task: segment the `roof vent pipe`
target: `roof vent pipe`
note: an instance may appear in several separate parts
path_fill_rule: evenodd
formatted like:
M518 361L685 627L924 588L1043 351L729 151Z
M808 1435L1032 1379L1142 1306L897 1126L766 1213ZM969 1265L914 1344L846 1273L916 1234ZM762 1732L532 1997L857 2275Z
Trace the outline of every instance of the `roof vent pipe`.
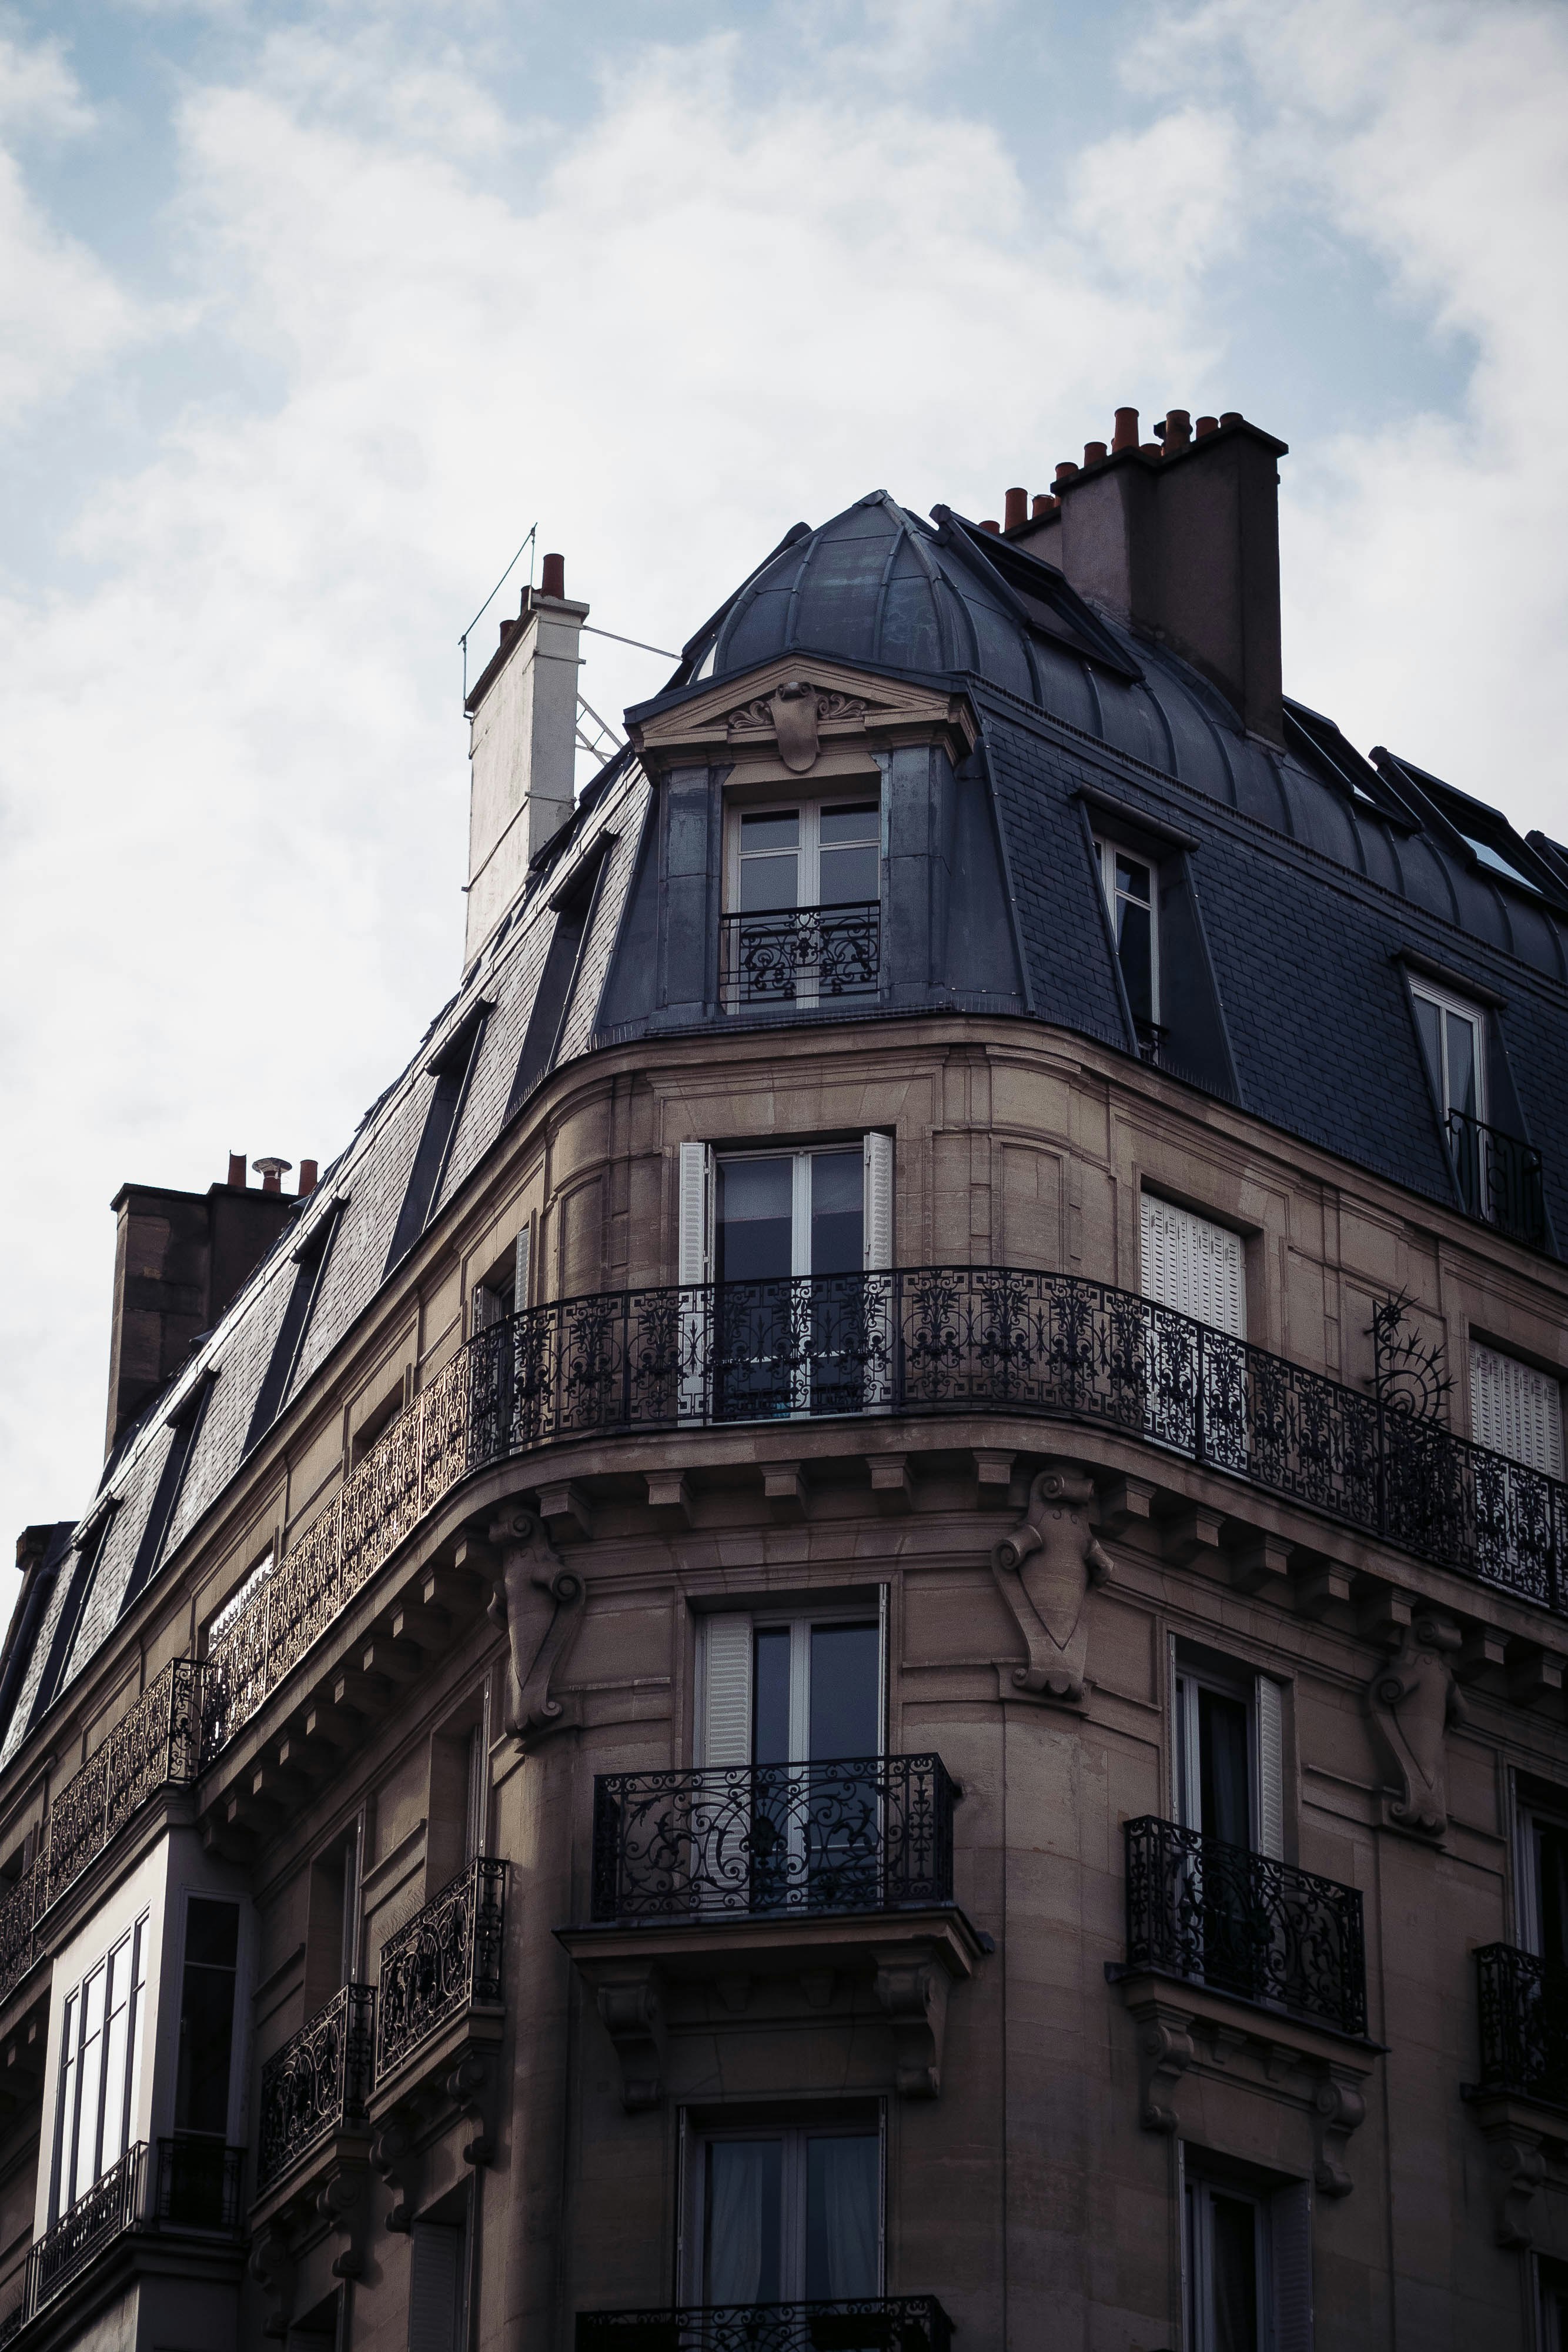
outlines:
M251 1163L253 1170L263 1176L263 1191L275 1193L281 1192L281 1176L291 1169L292 1162L274 1155L263 1155Z

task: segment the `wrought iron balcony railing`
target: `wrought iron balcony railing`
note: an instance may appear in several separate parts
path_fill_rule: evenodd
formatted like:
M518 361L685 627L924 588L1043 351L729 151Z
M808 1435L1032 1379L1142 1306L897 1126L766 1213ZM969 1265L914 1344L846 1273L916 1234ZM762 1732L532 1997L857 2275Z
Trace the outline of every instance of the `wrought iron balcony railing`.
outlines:
M880 966L880 905L873 901L724 916L721 933L721 997L727 1010L778 1005L799 1006L830 1001L876 996Z
M1568 1969L1500 1942L1479 1949L1476 1954L1479 2008L1482 2092L1508 2093L1568 2110Z
M950 2352L954 2326L936 2296L917 2295L796 2303L582 2313L576 2321L575 2352Z
M810 1279L632 1290L554 1302L487 1327L465 1344L378 1443L211 1652L201 1681L202 1764L215 1756L425 1516L466 1477L495 1462L573 1438L807 1415L880 1413L934 1416L994 1412L1113 1428L1300 1504L1423 1558L1568 1614L1568 1486L1382 1402L1125 1291L1066 1275L979 1266L940 1266Z
M503 2001L504 1906L507 1865L503 1861L477 1857L382 1946L376 2019L375 2074L379 2082L450 2018L475 2006L499 2008Z
M257 2188L265 2191L306 2154L336 2131L364 2124L372 2078L374 1993L371 1988L352 1983L344 1987L263 2066L261 2083Z
M136 2143L79 2198L30 2249L22 2309L29 2319L59 2294L73 2278L111 2242L141 2221L147 2144Z
M949 1905L952 1901L952 1784L938 1756L923 1755L596 1776L591 1916L596 1924L875 1912Z
M1366 2004L1362 1898L1359 1891L1151 1816L1126 1823L1126 1963L1129 1969L1151 1969L1318 2021L1347 2034L1365 2035Z
M1546 1247L1547 1235L1542 1154L1538 1149L1457 1109L1447 1117L1449 1145L1464 1205L1469 1215L1490 1223L1513 1239L1538 1249Z
M242 2195L245 2151L201 2135L183 2134L158 2139L156 2183L150 2216L160 2228L233 2234L240 2230L244 2216Z
M172 1660L141 1696L85 1766L59 1789L42 1823L36 1857L0 1899L0 2001L6 1998L42 1951L38 1927L49 1907L111 1842L144 1801L166 1785L190 1782L195 1774L199 1727L196 1692L202 1671L193 1659Z

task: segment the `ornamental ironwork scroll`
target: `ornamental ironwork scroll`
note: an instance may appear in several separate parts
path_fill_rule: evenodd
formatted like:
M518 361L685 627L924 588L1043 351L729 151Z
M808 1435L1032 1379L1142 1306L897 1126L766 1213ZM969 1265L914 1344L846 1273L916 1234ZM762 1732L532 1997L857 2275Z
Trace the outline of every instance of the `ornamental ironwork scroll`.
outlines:
M1327 2023L1343 2032L1362 2036L1367 2028L1362 1898L1359 1891L1151 1816L1126 1823L1127 1966L1155 1969Z
M1500 1942L1479 1949L1476 1955L1480 2029L1481 2092L1512 2095L1568 2110L1568 1969Z
M954 2326L936 2296L915 2295L785 2304L697 2306L580 2314L576 2322L575 2352L631 2352L656 2345L664 2352L950 2352Z
M376 2026L376 2074L378 2081L395 2068L446 2021L475 2006L500 2008L504 1998L503 1969L504 1909L507 1866L504 1861L483 1857L475 1859L382 1947Z
M261 2079L257 2188L266 2189L300 2158L336 2131L364 2124L372 2075L374 1992L369 1986L347 1984L264 2064Z
M952 1781L936 1755L854 1759L828 1762L599 1775L595 1780L591 1900L595 1923L751 1915L882 1911L934 1906L952 1902Z
M722 920L720 951L722 1001L727 1010L758 1005L803 1003L875 994L880 973L881 920L878 901L727 915Z

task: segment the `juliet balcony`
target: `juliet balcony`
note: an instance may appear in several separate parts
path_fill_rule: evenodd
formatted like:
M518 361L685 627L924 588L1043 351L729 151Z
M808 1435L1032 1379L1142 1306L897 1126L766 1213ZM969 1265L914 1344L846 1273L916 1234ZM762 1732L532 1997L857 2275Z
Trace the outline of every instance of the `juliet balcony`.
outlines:
M78 2308L82 2296L92 2292L98 2304L143 2269L171 2266L188 2275L234 2273L243 2220L241 2189L245 2153L219 2143L178 2136L131 2146L32 2247L27 2257L22 2299L0 2325L0 2343L23 2336L30 2343L50 2333L51 2316L71 2332L88 2315Z
M822 2302L580 2313L576 2324L575 2352L949 2352L955 2329L941 2304L931 2294Z
M1481 2077L1474 2095L1480 2098L1509 2097L1568 2111L1568 1969L1500 1942L1479 1949L1476 1955L1480 2029Z
M1542 1153L1536 1148L1458 1109L1449 1111L1447 1123L1449 1148L1463 1204L1469 1215L1490 1223L1509 1237L1534 1249L1545 1249L1548 1240Z
M623 2103L632 2110L660 2102L671 2042L711 2029L715 2001L738 2032L774 2025L799 2006L889 2029L888 2084L908 2096L937 2095L949 1990L968 1979L987 1946L953 1901L953 1809L958 1792L938 1757L927 1754L597 1776L595 1785L590 1926L560 1932L560 1939L590 1988L622 2062Z
M774 1007L793 1009L876 996L880 974L881 923L878 901L729 915L722 919L720 950L720 997L727 1012Z
M374 1990L367 1985L350 1984L344 1986L264 2064L261 2074L257 2188L264 2203L282 2181L310 2158L321 2156L345 2137L357 2140L368 2134L368 2108L373 2076Z

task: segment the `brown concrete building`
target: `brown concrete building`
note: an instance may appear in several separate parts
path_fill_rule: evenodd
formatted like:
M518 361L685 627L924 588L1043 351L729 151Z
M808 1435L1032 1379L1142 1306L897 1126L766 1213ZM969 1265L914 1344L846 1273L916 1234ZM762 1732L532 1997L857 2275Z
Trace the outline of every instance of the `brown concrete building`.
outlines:
M1283 446L1240 419L1166 418L1149 444L1122 411L1116 436L998 525L913 518L882 493L786 540L701 630L612 761L572 800L579 630L555 558L475 688L469 940L458 993L254 1269L215 1255L214 1210L128 1187L126 1215L163 1223L116 1283L111 1454L88 1515L23 1537L24 1589L0 1668L0 2333L32 2347L368 2352L1440 2352L1561 2346L1568 2295L1568 1512L1561 1385L1568 1339L1568 853L1385 751L1364 758L1281 688L1275 478Z

